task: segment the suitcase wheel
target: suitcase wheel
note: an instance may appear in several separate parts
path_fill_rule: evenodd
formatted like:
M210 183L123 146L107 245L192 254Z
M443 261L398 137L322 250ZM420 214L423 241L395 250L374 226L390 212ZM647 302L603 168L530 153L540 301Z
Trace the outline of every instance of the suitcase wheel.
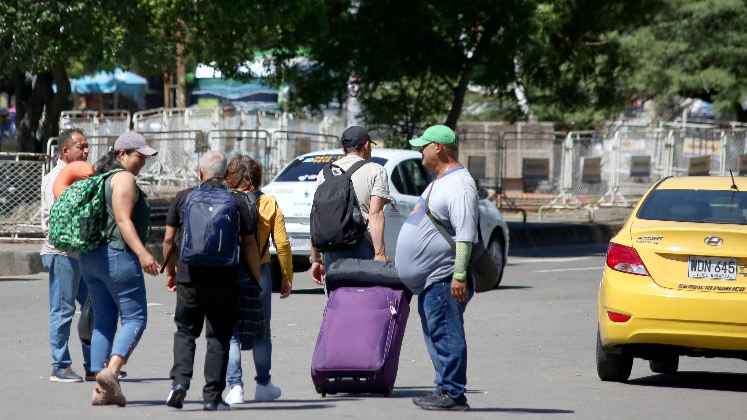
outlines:
M317 387L316 390L317 393L321 394L322 397L326 397L326 391L321 388Z
M388 397L392 391L393 390L388 389L384 389L382 392L382 393L384 397Z

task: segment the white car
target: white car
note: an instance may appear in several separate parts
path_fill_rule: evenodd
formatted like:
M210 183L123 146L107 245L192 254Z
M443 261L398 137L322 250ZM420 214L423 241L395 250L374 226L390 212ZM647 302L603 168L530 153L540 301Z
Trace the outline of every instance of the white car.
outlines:
M297 157L282 170L271 182L262 188L263 193L274 196L285 218L285 224L292 248L294 272L307 271L310 267L308 260L311 252L310 237L310 213L315 192L317 175L325 166L344 156L340 150L328 150L309 153ZM422 166L422 157L419 152L410 150L373 148L371 161L381 164L387 170L392 203L385 205L385 240L387 256L394 261L398 234L405 220L413 209L432 178L433 174ZM485 199L487 191L481 188L479 192L480 228L485 245L496 263L502 276L508 252L509 230L497 207L491 202ZM270 244L270 251L273 255L271 267L273 272L274 288L279 289L281 274L274 244Z

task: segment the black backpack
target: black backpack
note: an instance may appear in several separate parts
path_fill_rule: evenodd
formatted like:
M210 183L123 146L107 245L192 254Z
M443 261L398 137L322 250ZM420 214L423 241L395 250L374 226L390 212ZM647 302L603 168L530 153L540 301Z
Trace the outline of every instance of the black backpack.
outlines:
M367 229L367 223L362 214L351 179L352 174L361 167L369 162L364 160L356 163L346 171L334 164L330 164L323 169L324 181L316 190L310 216L310 229L311 239L314 249L319 252L329 252L340 251L352 248L360 242L364 236ZM332 166L337 167L342 173L336 176L331 171Z
M237 193L238 193L243 197L258 224L259 225L260 218L259 214L258 205L259 198L263 195L263 191L257 190L250 192L245 192L238 190L232 190ZM260 250L260 260L265 254L268 249L271 233ZM254 236L259 247L259 226L257 226L257 234Z

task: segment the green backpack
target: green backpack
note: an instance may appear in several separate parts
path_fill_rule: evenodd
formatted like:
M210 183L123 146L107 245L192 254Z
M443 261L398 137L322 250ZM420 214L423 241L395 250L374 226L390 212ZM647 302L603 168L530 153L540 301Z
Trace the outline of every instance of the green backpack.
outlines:
M106 213L105 182L108 177L124 169L115 169L105 173L78 180L64 190L51 207L49 221L49 235L50 243L60 251L82 253L95 250L106 236L105 230Z

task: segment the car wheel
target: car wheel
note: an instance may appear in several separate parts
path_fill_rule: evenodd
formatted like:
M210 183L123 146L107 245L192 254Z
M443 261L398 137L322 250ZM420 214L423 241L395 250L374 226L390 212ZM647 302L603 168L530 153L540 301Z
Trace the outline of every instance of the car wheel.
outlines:
M497 235L502 235L502 231L498 230L492 235L487 248L487 251L498 268L499 275L498 280L494 288L497 288L500 284L502 280L503 273L505 265L505 256L501 238Z
M597 337L597 345L596 349L597 369L598 375L601 380L606 381L623 382L627 381L631 374L633 362L633 356L611 354L604 352L599 332L598 330Z
M679 355L668 355L649 361L650 368L652 372L666 374L672 374L676 373L678 369L679 359Z

